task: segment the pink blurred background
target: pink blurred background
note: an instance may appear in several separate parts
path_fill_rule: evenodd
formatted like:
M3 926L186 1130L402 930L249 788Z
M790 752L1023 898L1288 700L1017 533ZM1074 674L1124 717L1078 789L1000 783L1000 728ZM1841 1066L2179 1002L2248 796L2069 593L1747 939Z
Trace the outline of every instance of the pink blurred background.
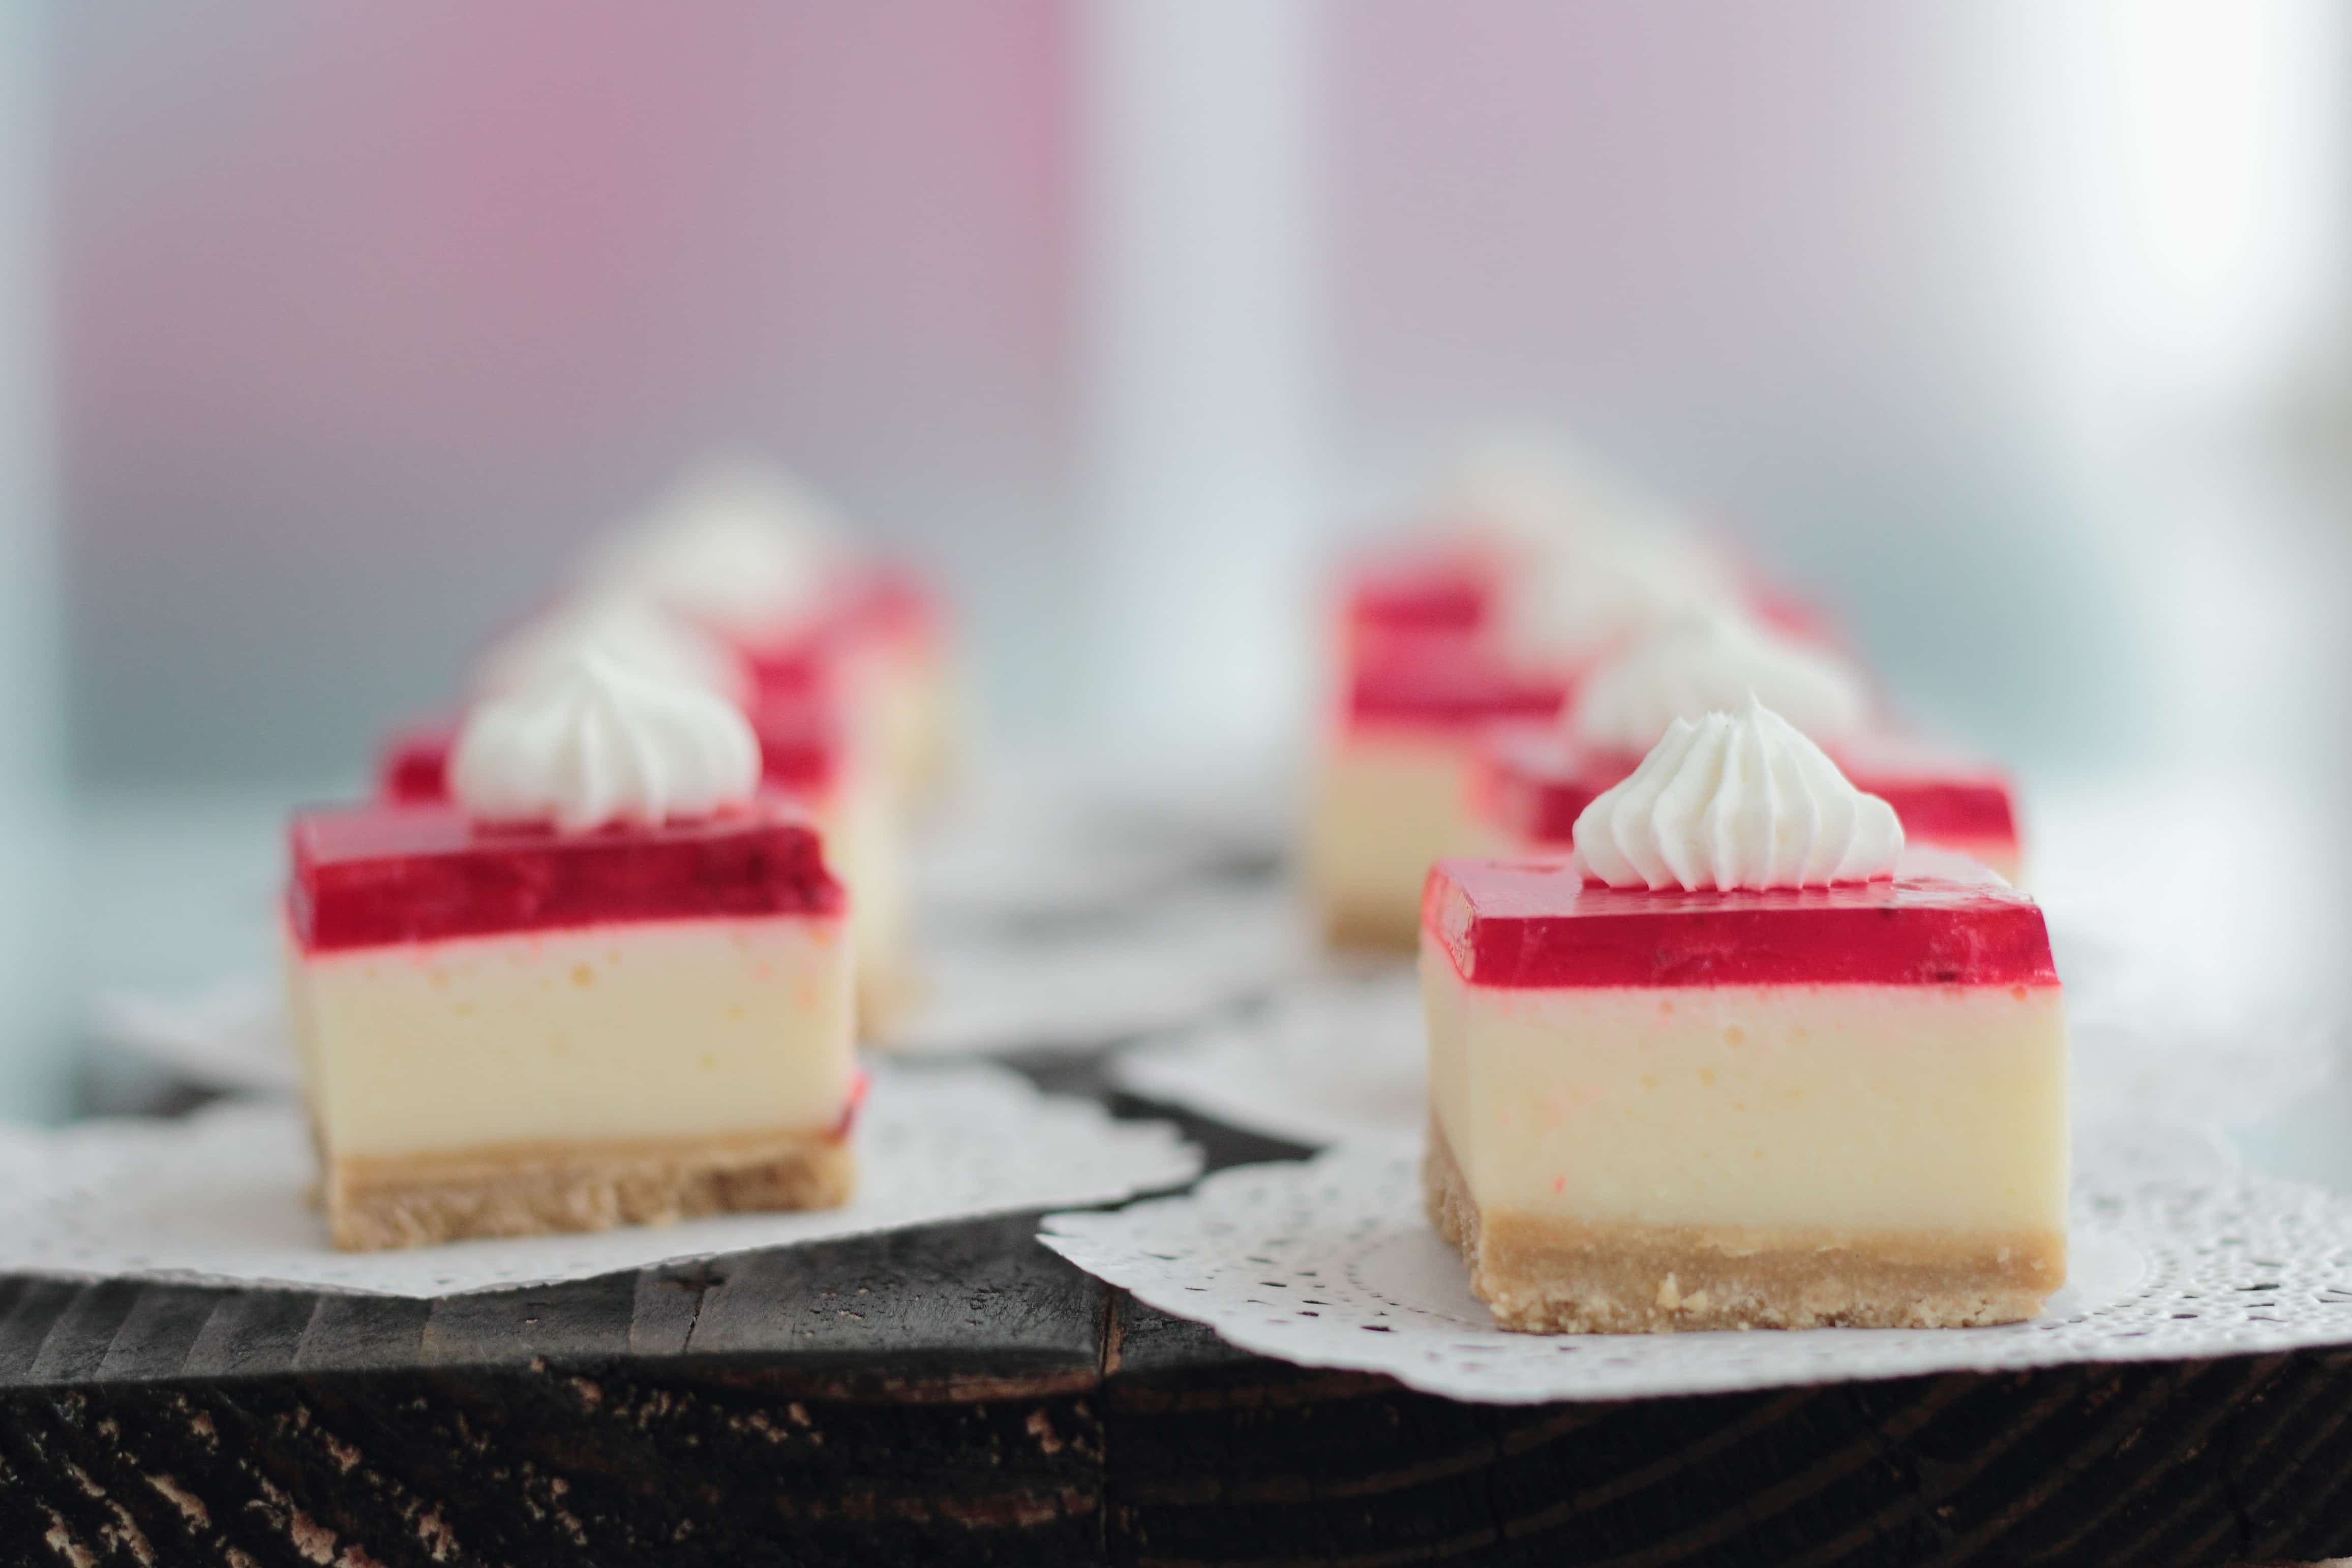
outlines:
M543 589L553 559L654 491L687 457L717 446L786 450L890 541L918 548L964 585L976 627L1016 672L1045 662L1034 584L1066 552L1059 482L1067 423L1067 53L1057 9L1044 4L473 7L451 4L338 10L265 1L207 14L75 7L59 13L55 51L59 321L77 761L94 774L317 775L365 749L386 712L434 700L482 632Z
M37 460L3 494L0 592L16 594L13 712L62 715L58 764L89 838L157 856L199 800L268 803L353 775L389 716L436 702L475 641L541 591L561 556L712 447L766 449L837 493L877 539L929 563L957 597L995 743L1243 752L1295 731L1313 562L1402 504L1465 436L1496 426L1568 428L1698 506L1841 609L1898 690L1994 751L2048 773L2226 764L2337 788L2347 757L2347 25L2327 0L2009 0L1933 9L1832 0L1429 5L1415 0L728 0L656 10L601 1L337 8L262 0L185 9L0 3L14 114L0 124L0 194L31 210L0 287L47 336L14 357L37 398L0 440L58 453L55 508ZM109 933L169 891L129 875L77 928Z
M1087 307L1108 245L1084 69L1122 69L1086 8L1055 4L709 5L674 15L610 5L334 10L253 0L205 13L64 7L51 38L58 341L74 764L86 778L259 778L333 771L369 742L382 715L442 690L467 645L540 587L551 559L712 446L784 453L956 584L983 656L992 710L1018 734L1066 731L1106 700L1071 674L1088 632L1088 408L1106 374ZM1466 430L1556 420L1697 499L1842 602L1904 682L2004 746L2075 758L2181 739L2141 675L2171 656L2181 589L2130 557L2194 523L2098 516L2137 447L2233 442L2335 363L2343 43L2325 5L1973 7L1963 13L1814 3L1764 16L1731 5L1435 7L1370 0L1298 8L1286 80L1234 89L1296 94L1313 189L1297 224L1309 279L1284 330L1317 397L1305 440L1311 542L1393 500ZM2252 552L2205 539L2196 594L2279 598L2326 531L2273 518ZM1191 177L1248 183L1209 146ZM2205 168L2164 163L2193 123Z

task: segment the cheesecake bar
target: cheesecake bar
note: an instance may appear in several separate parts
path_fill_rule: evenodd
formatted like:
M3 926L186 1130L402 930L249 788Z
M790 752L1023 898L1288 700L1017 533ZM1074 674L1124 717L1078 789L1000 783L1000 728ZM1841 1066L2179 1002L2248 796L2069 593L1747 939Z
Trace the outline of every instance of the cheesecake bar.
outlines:
M285 924L289 1005L322 1171L320 1189L334 1245L354 1250L657 1221L723 1209L829 1206L847 1200L856 1174L848 1134L856 1100L848 898L827 868L819 832L796 803L757 793L759 760L749 725L714 693L658 684L591 659L576 669L469 713L446 772L452 798L439 805L389 802L304 813L293 821Z
M1829 787L1817 750L1800 770L1784 765L1793 731L1761 738L1718 713L1713 736L1589 807L1575 856L1443 861L1426 885L1421 952L1433 1089L1424 1192L1432 1222L1468 1259L1472 1287L1505 1329L1536 1332L1614 1332L1698 1329L1966 1326L2028 1319L2065 1277L2068 1054L2062 996L2041 913L2029 899L1960 856L1902 847L1889 813ZM1680 724L1661 752L1707 727Z
M1324 738L1314 777L1304 849L1304 879L1320 925L1329 939L1340 944L1409 949L1416 937L1422 882L1433 860L1467 847L1469 790L1482 727L1499 720L1547 718L1558 712L1564 692L1558 681L1513 670L1470 635L1430 634L1391 643L1355 666Z
M306 813L294 822L288 930L293 1018L323 1171L321 1190L335 1246L367 1250L474 1237L601 1228L728 1209L831 1206L848 1198L856 1174L848 1126L855 1091L845 898L824 868L816 830L790 805L765 799L730 815L688 825L570 836L547 828L484 827L451 806L377 805Z

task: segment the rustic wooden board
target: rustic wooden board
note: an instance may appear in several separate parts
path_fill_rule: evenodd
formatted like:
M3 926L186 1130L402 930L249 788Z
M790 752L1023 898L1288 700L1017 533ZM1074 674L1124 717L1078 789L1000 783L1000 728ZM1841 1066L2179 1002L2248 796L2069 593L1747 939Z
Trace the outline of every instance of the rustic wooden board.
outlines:
M2001 1376L1957 1374L1754 1394L1580 1405L1473 1406L1411 1393L1382 1378L1300 1369L1230 1352L1198 1327L1121 1302L1108 1392L1114 1559L1124 1563L1276 1561L1358 1563L1448 1560L1532 1563L2213 1563L2331 1556L2352 1550L2352 1351L2139 1366L2074 1367Z
M1472 1406L1409 1392L1382 1378L1301 1369L1234 1352L1206 1331L1124 1299L1035 1245L1026 1215L435 1303L112 1283L0 1280L0 1563L275 1564L1078 1563L2230 1563L2352 1553L2352 1352L1898 1380L1750 1394L1581 1405ZM1192 1121L1217 1164L1298 1151ZM1066 1062L1039 1069L1057 1089L1102 1093L1097 1068Z

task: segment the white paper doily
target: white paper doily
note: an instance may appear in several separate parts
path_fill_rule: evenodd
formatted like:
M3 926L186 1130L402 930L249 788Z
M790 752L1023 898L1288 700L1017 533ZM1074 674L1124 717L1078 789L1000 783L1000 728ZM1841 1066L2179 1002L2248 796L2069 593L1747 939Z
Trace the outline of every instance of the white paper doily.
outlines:
M1045 755L995 757L959 782L953 796L919 836L914 868L915 903L941 921L961 922L1037 914L1060 915L1139 904L1238 870L1263 871L1282 858L1295 826L1296 769L1271 756L1208 763L1197 754L1162 762Z
M1381 972L1321 978L1279 990L1249 1014L1227 1017L1117 1058L1110 1073L1117 1087L1146 1099L1175 1105L1253 1131L1313 1146L1372 1136L1417 1137L1426 1117L1426 1047L1417 977L1402 965Z
M1502 1404L1649 1397L1967 1370L2004 1370L2080 1362L2208 1357L2352 1342L2352 1200L2236 1169L2222 1145L2193 1130L2150 1127L2091 1135L2079 1146L2070 1281L2032 1322L1978 1330L1713 1332L1634 1336L1538 1336L1501 1332L1468 1290L1464 1262L1423 1221L1417 1148L1393 1141L1332 1151L1307 1163L1240 1167L1208 1177L1190 1194L1105 1213L1049 1215L1041 1240L1076 1264L1161 1310L1203 1322L1240 1348L1303 1364L1387 1373L1417 1389L1459 1399Z
M1182 1026L1309 972L1319 961L1310 931L1291 889L1270 879L1206 883L1141 905L1055 912L957 930L926 944L918 960L924 999L885 1047L907 1054L959 1054L1089 1048Z
M316 1170L301 1113L287 1100L231 1102L183 1120L94 1122L56 1131L0 1131L0 1273L162 1279L428 1297L587 1277L670 1261L932 1223L963 1216L1105 1202L1181 1184L1199 1173L1201 1155L1165 1123L1116 1121L1092 1102L1041 1093L1004 1068L967 1064L931 1068L877 1067L856 1136L862 1173L856 1197L838 1210L732 1215L581 1235L475 1241L380 1253L339 1253L327 1247L322 1218L306 1201Z
M160 996L121 994L99 996L93 1006L89 1027L96 1037L165 1067L198 1087L230 1092L284 1094L299 1089L296 1058L285 1018L281 990L256 975L227 979L191 994Z

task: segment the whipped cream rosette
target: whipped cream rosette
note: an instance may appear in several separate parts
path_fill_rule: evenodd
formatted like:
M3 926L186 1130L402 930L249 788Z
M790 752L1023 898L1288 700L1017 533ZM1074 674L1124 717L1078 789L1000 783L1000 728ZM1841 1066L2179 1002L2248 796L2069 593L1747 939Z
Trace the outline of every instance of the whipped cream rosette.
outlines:
M477 696L506 695L554 676L583 655L592 655L661 681L707 688L740 703L751 699L751 673L741 657L720 639L644 595L607 592L566 602L522 625L492 645L476 662L468 679Z
M1569 730L1578 742L1600 751L1640 754L1654 747L1677 719L1696 721L1710 712L1737 710L1752 696L1815 742L1831 746L1862 730L1871 719L1872 704L1868 683L1852 663L1827 648L1795 641L1738 615L1700 613L1658 626L1597 668L1583 682L1569 713Z
M1741 612L1742 590L1735 572L1704 539L1677 522L1653 514L1589 517L1549 536L1548 547L1527 555L1506 585L1501 627L1506 644L1519 657L1558 668L1580 669L1620 645L1661 626L1695 616L1727 616Z
M1887 802L1855 789L1821 748L1752 695L1738 713L1712 712L1695 721L1677 718L1633 774L1595 799L1577 820L1573 836L1579 859L1589 873L1612 887L1725 890L1824 886L1876 879L1892 874L1904 847L1903 828Z
M593 586L648 596L672 611L732 637L756 644L819 613L827 586L846 563L845 529L838 513L813 489L786 473L764 465L737 460L710 465L691 477L642 522L610 541L590 563L586 579Z
M744 715L727 699L705 688L656 679L591 651L516 691L484 701L468 715L451 756L450 783L455 800L476 819L491 822L550 822L564 832L579 832L622 823L649 826L705 816L751 798L761 777L760 744Z

